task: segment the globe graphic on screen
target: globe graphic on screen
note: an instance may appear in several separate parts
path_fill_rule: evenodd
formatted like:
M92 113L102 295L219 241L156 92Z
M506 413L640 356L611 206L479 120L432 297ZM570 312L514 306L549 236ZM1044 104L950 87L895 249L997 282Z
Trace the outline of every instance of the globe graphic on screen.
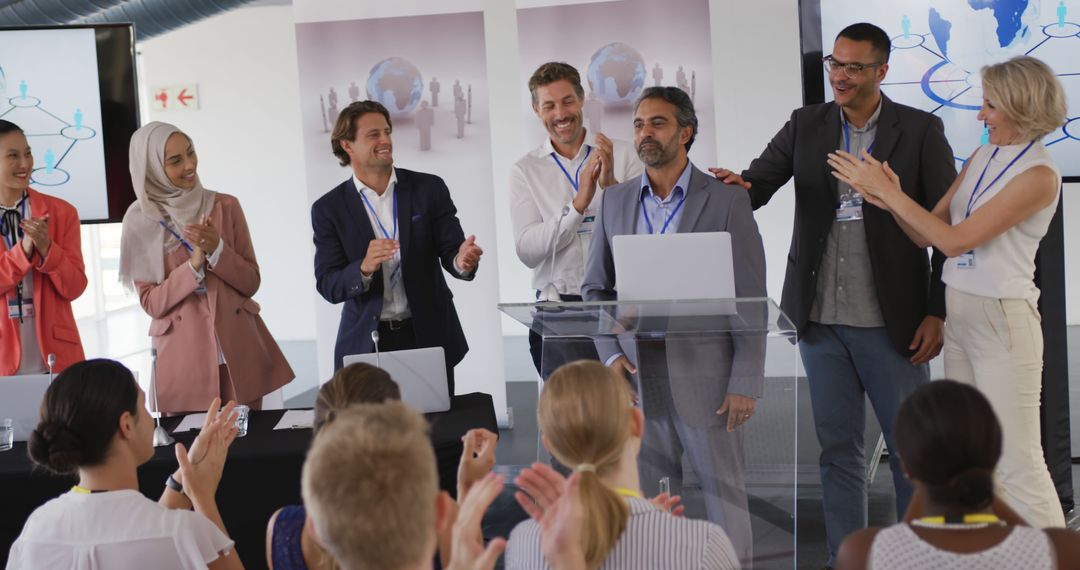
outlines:
M401 116L411 114L420 102L423 88L422 76L418 68L408 60L398 57L390 57L375 64L370 71L366 86L368 98L383 104L393 116Z
M1032 38L1041 28L1039 21L1039 3L1026 0L931 0L928 14L929 26L933 40L942 55L953 64L970 73L978 75L984 65L1000 62L1027 52L1033 45Z
M593 55L588 66L587 78L591 92L597 94L605 104L615 104L631 102L636 99L644 87L646 70L644 60L638 51L625 43L615 42L599 48Z

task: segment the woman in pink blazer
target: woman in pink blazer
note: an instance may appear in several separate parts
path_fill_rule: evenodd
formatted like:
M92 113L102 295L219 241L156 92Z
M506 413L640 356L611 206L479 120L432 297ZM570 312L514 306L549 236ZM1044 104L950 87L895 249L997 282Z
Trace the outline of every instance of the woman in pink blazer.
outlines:
M53 371L58 373L68 366L85 358L70 304L83 293L87 284L81 252L79 219L75 208L63 200L29 189L30 174L33 170L33 159L27 138L19 126L0 119L0 232L4 246L0 251L0 295L4 312L0 317L0 376L48 372L48 355L55 355Z
M172 125L153 121L135 132L130 143L130 168L137 199L124 216L120 268L121 282L138 292L142 307L152 318L149 334L158 353L157 376L159 407L165 414L206 409L215 396L259 409L262 397L289 382L295 376L259 315L259 306L252 298L260 284L260 275L246 221L237 198L203 188L196 173L197 157L191 139Z

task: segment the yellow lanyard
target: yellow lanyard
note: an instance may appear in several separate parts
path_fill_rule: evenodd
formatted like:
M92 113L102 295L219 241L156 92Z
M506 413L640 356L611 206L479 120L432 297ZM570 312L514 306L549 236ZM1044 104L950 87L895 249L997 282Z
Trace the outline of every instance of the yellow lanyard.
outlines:
M93 493L93 491L89 489L76 485L71 488L71 492L79 494L84 494L88 495Z
M621 496L629 498L643 498L643 495L639 492L630 489L624 488L616 488L615 492Z
M1001 522L1000 518L992 514L968 514L963 516L962 524L996 524ZM932 517L922 517L917 521L930 524L946 524L946 517L942 516L934 516Z

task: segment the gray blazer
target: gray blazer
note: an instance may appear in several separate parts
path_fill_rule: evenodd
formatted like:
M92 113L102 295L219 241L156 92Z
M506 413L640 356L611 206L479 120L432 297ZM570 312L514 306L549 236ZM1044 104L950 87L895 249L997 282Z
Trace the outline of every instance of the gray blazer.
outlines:
M714 414L728 392L756 398L762 395L765 343L764 335L669 335L666 340L667 366L675 403L681 417L692 424L718 425L720 418ZM740 297L766 297L764 249L747 192L739 186L725 184L693 167L677 232L681 233L694 232L730 232L732 241L736 295ZM615 235L635 234L641 219L640 178L634 178L604 190L586 265L581 295L588 301L615 300L617 296L612 240ZM611 338L597 341L599 356L605 361L620 350ZM766 315L753 315L758 324L764 327ZM633 347L628 347L628 355L633 360Z

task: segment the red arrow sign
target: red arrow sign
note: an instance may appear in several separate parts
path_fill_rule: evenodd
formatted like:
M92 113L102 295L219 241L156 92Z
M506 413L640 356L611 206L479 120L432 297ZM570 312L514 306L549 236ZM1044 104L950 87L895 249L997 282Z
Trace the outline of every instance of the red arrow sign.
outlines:
M187 94L187 89L183 89L177 96L177 98L183 106L188 107L187 101L196 97Z

